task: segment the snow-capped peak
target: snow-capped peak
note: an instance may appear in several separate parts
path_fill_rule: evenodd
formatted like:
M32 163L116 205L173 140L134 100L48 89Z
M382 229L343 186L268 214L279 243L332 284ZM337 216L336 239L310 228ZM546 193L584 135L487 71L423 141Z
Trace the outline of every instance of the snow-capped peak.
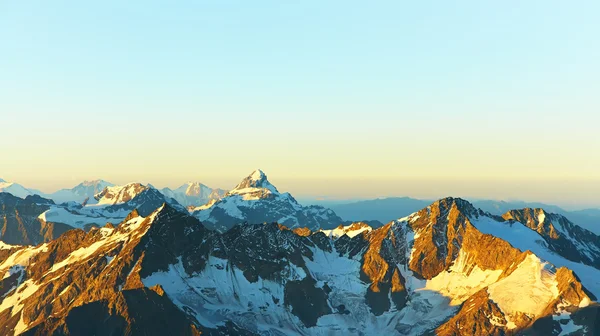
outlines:
M248 176L241 181L234 189L229 192L229 195L252 195L251 198L262 198L270 194L278 195L279 193L276 187L269 182L266 174L261 170L257 169Z
M203 184L199 182L189 182L185 184L187 185L187 187L185 193L188 196L195 196L202 195L204 190L208 191L212 191L210 188Z
M19 184L7 181L0 179L0 192L6 192L18 197L23 198L29 195L40 194L42 193L40 191L26 188Z
M258 181L259 180L266 179L266 175L261 169L257 169L250 175L251 179Z
M101 192L94 196L100 206L106 204L111 205L124 203L132 199L145 190L150 188L140 183L130 183L122 186L113 186L107 187Z

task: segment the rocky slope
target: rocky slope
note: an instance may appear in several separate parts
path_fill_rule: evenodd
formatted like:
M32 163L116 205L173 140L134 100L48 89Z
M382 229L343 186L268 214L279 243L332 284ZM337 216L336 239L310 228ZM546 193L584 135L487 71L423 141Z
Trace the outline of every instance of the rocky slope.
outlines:
M597 332L595 295L600 295L600 269L567 259L549 248L540 234L519 222L488 215L460 199L447 198L436 202L416 213L376 229L359 224L326 232L300 228L290 229L277 223L238 225L223 233L207 229L195 218L165 204L145 217L134 211L118 226L69 231L53 241L36 247L1 246L0 254L0 334L53 335L117 334L132 335L186 334L337 335L423 335L510 335L520 333L551 335L575 331L581 333Z
M206 226L223 232L237 224L247 222L253 224L268 222L277 222L290 228L305 227L315 230L322 228L335 228L344 221L331 210L320 206L302 206L288 193L280 193L274 185L269 182L265 173L260 170L256 170L242 181L222 198L218 200L214 200L203 206L193 209L193 215L202 221Z

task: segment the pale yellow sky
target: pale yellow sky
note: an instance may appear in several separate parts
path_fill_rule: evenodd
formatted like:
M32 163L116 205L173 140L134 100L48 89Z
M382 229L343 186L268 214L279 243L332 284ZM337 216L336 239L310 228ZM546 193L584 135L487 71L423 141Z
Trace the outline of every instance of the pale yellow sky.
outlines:
M279 6L249 6L233 12L228 5L198 2L158 11L131 1L100 5L85 2L54 4L16 1L6 5L0 13L0 38L3 48L0 67L0 177L46 191L74 185L85 179L102 178L119 184L137 180L171 188L193 179L214 187L230 188L257 167L264 169L279 188L300 196L326 196L345 198L388 196L512 198L566 203L599 204L600 149L600 67L598 3L522 3L518 9L498 3L440 3L435 8L416 2L361 3L348 6L326 2L301 2ZM110 26L102 19L111 16Z

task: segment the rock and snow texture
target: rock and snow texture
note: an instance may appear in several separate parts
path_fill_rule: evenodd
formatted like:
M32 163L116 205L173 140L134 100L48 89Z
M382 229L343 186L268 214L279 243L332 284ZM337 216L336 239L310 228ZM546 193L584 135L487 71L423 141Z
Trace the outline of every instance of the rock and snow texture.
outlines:
M97 205L113 205L122 204L131 200L143 192L151 188L140 183L130 183L125 185L119 186L113 186L107 187L93 197L97 200Z
M600 271L596 268L569 260L547 247L542 234L519 222L489 216L462 200L449 198L438 201L416 213L376 229L360 224L320 231L297 228L292 230L274 223L238 225L223 233L206 229L196 218L165 203L146 216L133 211L118 227L94 228L90 231L72 230L55 240L36 247L0 245L0 334L10 335L28 330L33 334L51 334L58 330L67 330L72 334L121 334L126 330L137 330L141 333L209 334L320 335L423 335L500 335L534 331L539 334L556 335L576 331L596 332L592 316L599 311L594 296Z
M8 193L0 193L0 240L10 244L33 245L53 240L69 229L77 228L88 230L92 227L103 226L108 223L118 224L132 211L136 210L143 215L147 215L166 202L179 211L188 213L186 209L174 200L166 197L156 189L136 183L124 186L107 187L100 193L98 198L103 204L83 204L76 202L56 204L51 200L36 195L20 198Z
M344 222L332 210L318 206L302 206L288 193L280 193L274 185L269 182L265 173L260 170L256 170L244 179L221 199L212 201L206 205L195 208L192 213L207 226L222 231L226 230L237 224L247 222L253 224L269 222L276 222L291 228L302 227L307 227L313 230L321 228L333 228Z
M579 226L574 224L562 215L549 213L542 209L536 209L527 208L519 210L511 210L502 216L505 220L518 222L533 230L542 236L549 249L566 258L572 261L600 268L600 236Z
M500 221L490 217L483 216L476 219L472 220L472 224L483 233L488 234L506 241L516 248L522 251L531 251L539 258L557 267L565 267L573 271L579 277L586 288L596 297L600 297L600 269L583 263L570 260L559 252L553 250L539 233L531 229L519 222L507 221Z

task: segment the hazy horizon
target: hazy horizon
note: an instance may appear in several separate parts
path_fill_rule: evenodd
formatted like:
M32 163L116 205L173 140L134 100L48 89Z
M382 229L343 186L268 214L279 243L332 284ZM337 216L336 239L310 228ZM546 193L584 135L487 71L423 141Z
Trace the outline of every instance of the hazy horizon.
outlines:
M2 44L0 87L0 177L44 191L68 188L86 179L102 178L118 184L134 181L149 182L158 187L175 187L191 179L211 186L229 189L255 168L262 168L277 187L298 197L365 198L404 196L429 199L447 196L536 201L578 208L600 207L600 131L600 104L597 91L600 85L600 46L597 42L599 2L530 1L516 4L477 2L424 4L389 1L374 3L309 1L252 3L185 1L176 6L165 6L159 1L107 1L100 3L57 1L6 2L0 5L0 37Z
M556 195L556 190L567 190L571 188L579 193L587 191L587 195L591 200L600 186L600 181L596 184L590 184L586 180L574 185L572 181L552 181L536 180L520 181L519 185L505 184L502 188L494 187L498 181L473 180L463 181L455 181L451 179L430 180L421 178L401 180L375 180L359 178L353 180L313 178L309 181L305 179L294 179L280 178L263 169L272 183L282 192L289 192L300 201L316 203L344 203L381 198L406 197L424 200L434 200L449 196L475 200L517 201L545 203L562 207L566 210L580 210L592 208L600 208L600 203L586 202L585 198L571 197L568 202L562 201L562 195ZM142 179L125 180L104 178L90 178L69 182L61 182L51 179L57 187L49 188L39 188L34 182L30 183L12 180L6 177L0 176L4 180L20 184L29 189L36 189L46 193L51 193L64 188L69 189L86 180L90 181L100 179L119 185L134 182L150 184L159 189L167 187L174 189L188 182L199 182L213 189L218 188L228 190L232 189L245 177L252 171L248 171L235 178L207 179L198 178L186 180L179 183L157 183L152 180ZM528 198L520 196L532 188L536 188L538 197ZM477 182L478 188L469 188L473 182ZM304 188L297 187L305 184Z

